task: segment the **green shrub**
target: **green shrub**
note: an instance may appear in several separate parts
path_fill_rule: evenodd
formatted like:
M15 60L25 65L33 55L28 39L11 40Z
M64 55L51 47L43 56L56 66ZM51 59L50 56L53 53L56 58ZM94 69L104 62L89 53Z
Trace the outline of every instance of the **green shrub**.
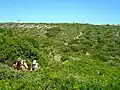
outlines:
M48 37L53 37L57 35L58 35L59 32L62 31L61 29L57 27L53 27L53 28L48 29L46 34L44 34Z
M65 24L39 24L42 25L53 25L57 26L52 28L46 29L42 29L48 32L46 33L41 33L41 29L31 28L32 29L26 28L22 28L16 27L22 24L1 24L6 26L1 29L0 27L0 64L0 78L0 90L38 90L36 89L43 90L49 90L53 89L58 90L77 90L81 89L84 90L88 89L93 90L91 89L100 90L119 90L120 78L120 70L119 66L120 58L120 36L119 38L120 32L120 26L108 25L101 25L79 24L75 23L71 24L63 23ZM12 63L19 57L26 60L29 67L35 58L40 65L40 70L31 72L27 70L25 71L18 71L11 68ZM61 62L55 61L54 58L55 54L61 57ZM82 35L77 39L73 38L78 36L81 31ZM15 27L10 27L11 25L15 25ZM86 55L87 51L90 55ZM31 24L26 24L24 25L31 25ZM32 24L33 26L38 24Z

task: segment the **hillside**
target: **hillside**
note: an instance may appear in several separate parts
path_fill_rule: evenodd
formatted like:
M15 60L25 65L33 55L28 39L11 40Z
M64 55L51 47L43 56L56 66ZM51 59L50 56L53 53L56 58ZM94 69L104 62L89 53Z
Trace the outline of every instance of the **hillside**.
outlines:
M5 24L0 24L0 90L27 90L25 89L34 90L38 89L43 90L77 90L81 89L84 90L89 89L118 90L120 89L119 84L120 86L120 26L110 25L98 25L84 24L72 23L74 24L62 23L57 24L49 23L51 24L40 23L36 24L32 23L7 23ZM11 67L12 63L17 60L18 56L24 59L26 59L29 66L33 59L37 60L41 67L37 72L34 72L24 71L25 72L13 70Z

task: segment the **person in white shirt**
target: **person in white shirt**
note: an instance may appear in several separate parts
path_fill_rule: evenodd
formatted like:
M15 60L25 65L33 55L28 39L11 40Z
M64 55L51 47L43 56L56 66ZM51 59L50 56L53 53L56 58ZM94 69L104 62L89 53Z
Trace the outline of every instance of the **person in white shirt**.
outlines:
M39 64L35 61L37 60L33 60L32 66L32 70L34 70L35 71L39 69Z

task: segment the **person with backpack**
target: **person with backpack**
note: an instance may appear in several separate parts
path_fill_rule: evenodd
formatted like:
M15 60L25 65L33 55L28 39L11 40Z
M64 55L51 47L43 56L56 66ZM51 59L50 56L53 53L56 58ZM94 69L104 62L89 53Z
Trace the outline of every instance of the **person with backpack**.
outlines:
M18 58L16 63L15 63L12 65L14 69L20 70L24 70L29 68L28 67L25 61L27 60L23 60L20 58Z

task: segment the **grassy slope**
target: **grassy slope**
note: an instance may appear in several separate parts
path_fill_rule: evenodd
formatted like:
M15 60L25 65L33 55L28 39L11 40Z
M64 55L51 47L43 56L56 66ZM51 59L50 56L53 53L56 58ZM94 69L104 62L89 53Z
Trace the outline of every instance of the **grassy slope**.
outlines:
M75 89L76 90L81 89L85 89L89 88L93 89L101 89L99 88L106 90L111 89L111 90L115 89L119 90L120 88L119 86L120 82L120 73L119 68L111 67L110 67L106 65L100 61L97 61L87 58L80 57L82 58L73 61L65 62L64 64L58 63L51 64L50 66L43 68L42 67L39 71L30 73L31 72L27 72L15 71L9 68L3 69L1 69L1 74L4 75L0 77L2 77L2 80L0 80L0 85L2 90L8 90L6 89L17 90L22 90L20 89L27 90L25 89L34 90L39 88L42 90L48 89L49 90L53 89L56 90L64 90L62 89L69 90L67 89L71 90Z
M63 89L67 90L69 89L73 90L73 89L77 90L78 89L86 89L90 88L99 89L120 89L119 87L120 83L120 70L119 66L120 58L120 35L120 27L118 26L106 26L102 25L100 26L81 24L51 24L51 26L56 26L56 27L49 29L45 28L43 31L43 29L39 29L33 28L32 29L16 28L7 29L7 27L3 28L5 29L0 29L0 62L5 64L0 64L0 89L7 90L5 89L12 90L18 90L25 89L23 90L29 89L33 90L34 89L38 89L38 88L42 90L47 89L47 90L56 89L56 90ZM20 71L16 71L12 69L8 66L7 65L11 65L12 62L16 60L19 56L26 60L29 65L33 59L37 59L40 65L41 65L41 69L39 71L35 72L30 72L28 71L24 72ZM84 33L77 39L74 37L79 36L80 32ZM89 53L88 57L85 53ZM57 57L58 58L53 58L53 57Z

